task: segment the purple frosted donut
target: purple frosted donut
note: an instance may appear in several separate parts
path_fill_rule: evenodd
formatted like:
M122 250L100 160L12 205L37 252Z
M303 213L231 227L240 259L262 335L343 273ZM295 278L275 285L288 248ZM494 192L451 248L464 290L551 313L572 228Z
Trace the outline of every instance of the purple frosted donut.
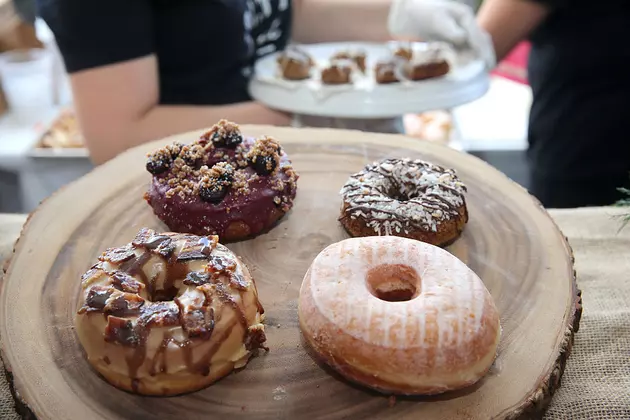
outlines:
M198 235L218 235L221 242L231 242L253 237L269 229L292 208L297 189L298 174L294 170L288 157L276 139L266 136L256 139L243 137L237 125L222 119L192 144L184 145L176 142L159 149L148 155L146 169L153 175L150 187L144 196L158 218L173 231Z

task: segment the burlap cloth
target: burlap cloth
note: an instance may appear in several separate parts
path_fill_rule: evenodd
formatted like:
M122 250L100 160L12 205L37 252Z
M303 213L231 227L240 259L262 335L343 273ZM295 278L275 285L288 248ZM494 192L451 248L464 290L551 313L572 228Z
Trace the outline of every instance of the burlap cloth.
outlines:
M550 210L551 214L567 237L574 249L579 286L582 290L584 309L579 331L562 380L562 385L556 393L544 419L630 419L630 226L618 233L620 222L617 216L624 210L613 208L588 208L572 210ZM0 261L7 255L24 218L0 215ZM0 418L9 420L18 419L13 407L13 402L4 373L0 371Z

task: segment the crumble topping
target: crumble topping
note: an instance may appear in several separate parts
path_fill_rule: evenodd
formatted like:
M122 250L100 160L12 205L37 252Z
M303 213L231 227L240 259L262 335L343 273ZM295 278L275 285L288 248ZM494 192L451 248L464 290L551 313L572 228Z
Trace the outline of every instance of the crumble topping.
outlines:
M252 164L257 174L262 175L276 175L280 160L281 147L277 140L268 136L264 136L257 140L247 155L247 161Z
M286 193L295 190L298 175L287 161L281 162L284 153L279 142L271 136L263 136L255 140L244 141L238 124L222 119L193 143L185 145L175 142L148 154L147 171L153 175L156 182L167 187L165 194L167 200L176 196L185 201L193 201L199 199L210 204L219 204L227 195L244 196L254 193L262 177L270 177L262 184L262 188L269 188L278 193L279 197L274 201L277 205L290 208L291 201L281 196Z

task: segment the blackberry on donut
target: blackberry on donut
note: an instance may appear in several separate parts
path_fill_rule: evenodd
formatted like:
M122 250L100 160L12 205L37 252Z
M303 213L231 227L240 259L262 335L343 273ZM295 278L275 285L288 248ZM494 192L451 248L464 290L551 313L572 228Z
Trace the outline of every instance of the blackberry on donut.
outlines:
M406 158L388 158L369 164L361 171L352 175L341 189L343 203L339 220L349 234L355 237L389 235L411 238L439 246L447 246L456 240L461 234L469 218L465 197L468 188L458 177L453 169L443 167L423 160Z
M292 207L296 195L298 175L293 168L291 162L277 140L267 135L257 139L243 136L238 125L222 119L200 138L189 144L172 143L155 151L148 156L146 169L153 176L150 188L145 194L145 198L158 218L164 222L171 231L205 235L217 235L221 242L231 242L253 237L273 227Z
M276 141L269 137L264 137L252 147L248 153L247 157L248 161L252 166L257 174L262 176L275 174L279 166L281 153L282 153L281 146Z
M200 236L170 232L162 233L143 227L130 243L105 250L96 263L81 277L81 289L75 321L76 331L89 363L112 385L138 394L166 396L195 391L211 384L238 368L244 367L257 349L265 348L264 310L259 300L256 285L247 268L228 248L218 242L217 236Z

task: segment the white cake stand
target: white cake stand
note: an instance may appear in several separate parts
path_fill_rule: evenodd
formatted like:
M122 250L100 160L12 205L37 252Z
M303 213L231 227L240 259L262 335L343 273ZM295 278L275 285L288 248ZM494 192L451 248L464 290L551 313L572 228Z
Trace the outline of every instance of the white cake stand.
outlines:
M382 85L375 83L372 69L377 61L391 53L392 45L387 43L380 44L368 43L323 43L300 46L302 49L312 55L320 67L327 64L329 58L339 51L362 49L366 54L367 72L365 76L355 79L353 85L341 86L323 86L317 77L304 81L287 81L278 77L276 60L278 53L271 54L261 59L256 63L253 76L249 86L251 96L256 100L272 108L292 113L324 117L369 119L394 118L410 113L418 113L438 109L447 109L470 102L484 95L489 87L489 75L482 60L472 57L470 53L456 53L452 50L447 54L452 70L442 77L413 82L409 81L395 84ZM414 50L422 50L428 48L426 43L413 43Z

